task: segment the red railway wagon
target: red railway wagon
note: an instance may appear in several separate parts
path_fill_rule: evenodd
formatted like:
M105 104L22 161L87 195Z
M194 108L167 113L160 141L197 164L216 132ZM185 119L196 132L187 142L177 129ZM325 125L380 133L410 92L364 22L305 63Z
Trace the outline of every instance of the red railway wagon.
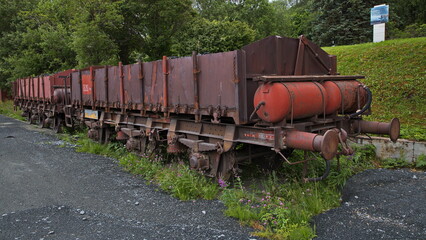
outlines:
M89 128L88 136L101 142L107 142L112 134L116 132L116 138L126 142L126 147L131 151L152 153L159 145L166 144L168 153L190 152L190 167L211 176L226 179L236 171L240 163L257 159L272 165L280 161L294 164L286 158L293 148L320 153L325 160L326 170L321 177L306 180L320 180L327 176L331 160L337 155L338 146L342 144L343 154L352 154L346 142L347 137L362 133L375 133L389 135L394 142L399 136L399 119L394 119L389 123L363 121L361 116L369 114L372 97L371 91L359 81L363 76L343 76L338 74L336 57L329 55L319 47L302 36L298 39L272 36L233 51L200 55L194 52L192 56L177 58L163 57L162 60L115 66L94 66L84 69L67 71L56 77L63 85L50 84L50 111L35 111L41 106L39 90L31 95L33 80L17 80L15 103L25 108L27 113L53 120L55 127L60 128L61 124L71 127L76 123L83 123ZM295 163L307 162L309 158Z
M25 111L23 113L32 124L36 122L43 126L53 125L54 129L59 130L59 115L64 114L63 110L66 103L65 101L67 98L65 92L68 88L68 93L71 86L69 77L68 77L72 70L68 70L50 75L44 75L19 79L14 82L14 98L15 106L18 106Z

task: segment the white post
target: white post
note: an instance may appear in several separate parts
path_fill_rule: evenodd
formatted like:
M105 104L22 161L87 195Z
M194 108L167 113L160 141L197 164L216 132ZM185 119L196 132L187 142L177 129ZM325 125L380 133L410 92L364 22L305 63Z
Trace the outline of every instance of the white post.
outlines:
M377 24L373 25L373 41L374 43L378 42L385 41L385 23L379 23L381 24Z

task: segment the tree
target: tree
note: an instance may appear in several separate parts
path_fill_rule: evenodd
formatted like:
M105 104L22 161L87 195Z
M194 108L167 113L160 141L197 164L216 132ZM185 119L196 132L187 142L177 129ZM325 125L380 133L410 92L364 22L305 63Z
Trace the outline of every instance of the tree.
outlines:
M200 53L211 53L235 50L253 41L255 36L255 31L250 28L247 24L239 21L222 21L212 20L212 21L202 18L198 18L188 25L186 31L176 38L172 50L174 55L180 56L191 55L191 51L197 51Z
M50 1L42 0L35 3L34 1L28 2L27 9L22 9L15 12L15 17L12 21L13 29L8 33L3 35L2 42L6 48L0 47L8 53L2 58L5 68L0 69L1 74L6 77L8 81L12 81L17 78L64 70L75 66L75 53L69 48L70 36L70 30L68 26L68 12L65 6L66 1L62 0ZM12 4L17 2L11 1Z
M17 31L17 27L19 20L20 22L21 17L18 13L21 11L26 11L30 10L35 7L38 0L24 0L20 1L12 0L0 0L0 63L0 88L5 89L10 87L9 82L11 78L11 73L10 69L14 67L6 60L17 48L14 43L15 37L13 33Z
M133 39L138 45L133 48L134 55L140 56L144 56L145 60L152 60L159 59L164 55L170 55L173 38L179 35L181 31L187 22L191 22L196 13L192 10L191 0L127 0L125 6L123 15L125 18L125 24L129 26L127 31L131 33Z
M76 54L76 58L78 62L78 67L86 67L92 65L111 64L117 64L119 60L120 47L119 43L122 38L120 34L124 21L121 10L123 1L106 0L75 0L73 15L71 19L73 33L72 36L71 48Z
M276 30L279 35L290 37L297 37L301 35L304 35L310 38L311 28L312 22L315 17L315 12L311 11L312 5L313 0L303 0L295 1L281 0L277 0L271 3L272 6L275 10L276 18Z
M323 46L352 44L366 42L371 39L372 31L370 24L370 6L372 6L371 1L357 0L352 0L348 1L342 0L319 0L313 2L312 8L319 13L313 22L312 31L312 40L317 43Z
M194 8L196 9L200 16L211 21L215 20L218 21L237 21L246 23L251 28L255 31L256 34L255 39L260 39L270 35L276 34L276 25L274 9L268 0L194 0Z

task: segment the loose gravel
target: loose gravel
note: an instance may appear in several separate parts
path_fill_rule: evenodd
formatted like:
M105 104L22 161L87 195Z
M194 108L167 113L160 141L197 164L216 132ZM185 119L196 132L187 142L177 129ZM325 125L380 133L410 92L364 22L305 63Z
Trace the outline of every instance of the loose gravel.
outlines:
M257 239L249 234L254 230L240 225L237 221L223 215L224 205L218 201L199 200L195 201L180 201L159 190L153 185L147 185L144 180L123 171L114 159L96 155L76 152L73 146L62 144L51 131L38 129L23 122L17 121L0 115L0 239L200 239Z
M325 239L343 239L347 240L374 239L426 239L426 172L412 171L408 169L395 170L379 169L374 169L365 171L350 178L343 189L342 205L339 207L326 212L315 217L314 220L318 237L316 239L320 240Z

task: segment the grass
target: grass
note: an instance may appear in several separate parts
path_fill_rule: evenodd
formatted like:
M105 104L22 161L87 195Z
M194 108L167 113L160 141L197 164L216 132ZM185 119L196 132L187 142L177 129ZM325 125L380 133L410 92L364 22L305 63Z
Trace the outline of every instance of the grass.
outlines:
M219 186L211 179L206 178L199 173L188 169L188 163L182 162L168 162L169 157L164 157L166 154L156 154L152 156L143 155L139 156L133 153L128 152L122 143L116 142L105 144L101 144L93 141L87 137L84 129L73 134L64 134L60 137L66 141L76 145L76 152L83 152L101 155L118 159L120 165L127 171L144 178L150 183L155 183L163 190L169 193L173 196L182 200L200 199L201 198L209 200L214 199L218 196L219 190Z
M25 120L25 118L21 116L22 111L14 111L13 102L12 100L8 100L3 102L1 100L0 103L0 114L10 117L20 120Z
M373 93L372 115L366 118L367 120L384 121L389 121L394 117L400 118L401 124L401 138L426 141L426 37L420 38L401 39L391 40L378 43L370 43L346 46L330 47L322 48L328 53L337 56L338 62L338 71L343 75L353 75L357 74L367 76L362 82L369 86Z
M326 180L315 183L302 183L300 178L301 166L286 166L278 171L266 175L267 177L260 181L260 185L252 186L243 186L244 177L238 177L234 183L234 187L225 189L220 197L227 207L225 214L231 217L237 218L244 223L256 229L255 235L271 239L310 239L316 236L311 221L312 217L329 209L340 205L341 189L349 177L363 170L375 167L376 161L374 145L362 147L357 147L355 155L348 157L340 156L340 172L336 161L333 162L330 174ZM323 160L319 158L311 161L310 175L319 176L324 170ZM301 160L303 151L295 151L291 157L291 161ZM246 176L247 180L254 176ZM258 181L259 175L254 178Z

